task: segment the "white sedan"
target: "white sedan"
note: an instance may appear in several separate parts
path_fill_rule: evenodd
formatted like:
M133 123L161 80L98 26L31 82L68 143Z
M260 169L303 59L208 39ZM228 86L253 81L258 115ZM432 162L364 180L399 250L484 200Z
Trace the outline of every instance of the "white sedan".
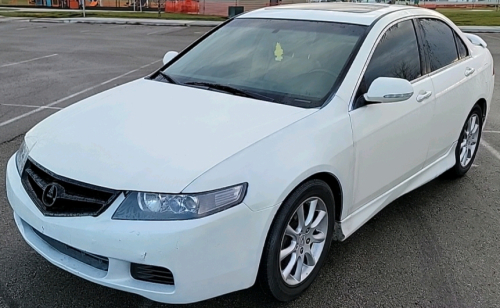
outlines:
M324 264L332 241L343 241L389 203L445 172L452 177L463 176L473 164L492 98L494 77L492 57L481 37L462 33L454 24L437 12L416 7L339 3L321 3L271 7L246 13L224 23L182 51L166 53L163 67L151 75L81 101L47 118L27 133L19 151L7 165L7 191L18 228L29 245L53 264L90 281L166 303L191 303L246 288L258 282L266 293L283 302L295 299L309 287Z

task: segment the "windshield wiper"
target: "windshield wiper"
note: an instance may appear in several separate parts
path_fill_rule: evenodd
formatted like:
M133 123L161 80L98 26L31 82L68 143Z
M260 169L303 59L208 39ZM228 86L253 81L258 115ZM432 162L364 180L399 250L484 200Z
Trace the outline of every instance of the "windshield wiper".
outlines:
M159 71L158 73L169 82L173 84L179 84L179 82L178 82L171 77L167 74L162 71Z
M264 95L244 90L228 85L206 82L188 82L184 84L187 85L205 87L212 89L219 90L224 92L240 96L273 102L275 101L274 99Z

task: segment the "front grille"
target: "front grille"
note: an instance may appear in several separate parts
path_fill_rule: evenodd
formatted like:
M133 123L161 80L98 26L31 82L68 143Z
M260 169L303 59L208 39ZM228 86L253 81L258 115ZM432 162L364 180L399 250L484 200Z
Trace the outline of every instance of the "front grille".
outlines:
M22 182L24 187L28 194L35 204L45 216L97 216L103 212L115 199L120 192L113 190L75 181L55 174L49 171L30 159L26 163L22 176Z
M104 271L108 270L109 263L109 259L105 257L89 253L72 247L58 241L47 236L32 228L35 233L43 240L49 245L63 254L68 256L93 267Z
M131 266L131 276L135 279L155 283L170 285L174 285L174 280L172 272L168 269L156 266L147 265L132 263Z

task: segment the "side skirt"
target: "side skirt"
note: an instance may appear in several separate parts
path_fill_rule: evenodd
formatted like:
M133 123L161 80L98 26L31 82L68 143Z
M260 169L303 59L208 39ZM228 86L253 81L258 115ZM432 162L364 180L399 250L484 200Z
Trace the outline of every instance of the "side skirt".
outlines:
M377 198L363 206L355 212L351 214L343 220L337 223L334 238L339 241L343 241L347 238L385 207L387 205L402 196L427 183L436 178L454 166L456 161L455 156L455 150L457 143L456 141L450 148L446 154L438 159L427 167Z

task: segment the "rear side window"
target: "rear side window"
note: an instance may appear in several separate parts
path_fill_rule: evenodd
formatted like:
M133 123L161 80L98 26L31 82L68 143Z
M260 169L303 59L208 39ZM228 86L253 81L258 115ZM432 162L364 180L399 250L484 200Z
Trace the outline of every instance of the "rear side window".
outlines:
M421 76L421 64L416 35L413 23L410 19L399 23L388 29L382 37L378 44L368 65L359 90L359 95L366 93L369 87L374 80L379 77L387 77L402 78L411 81Z
M452 29L442 21L434 19L419 19L422 26L423 36L423 47L428 56L431 71L434 71L446 66L458 60L457 46L456 48L454 33Z
M459 57L460 59L464 58L468 56L468 51L464 43L460 37L455 33L454 32L455 39Z

